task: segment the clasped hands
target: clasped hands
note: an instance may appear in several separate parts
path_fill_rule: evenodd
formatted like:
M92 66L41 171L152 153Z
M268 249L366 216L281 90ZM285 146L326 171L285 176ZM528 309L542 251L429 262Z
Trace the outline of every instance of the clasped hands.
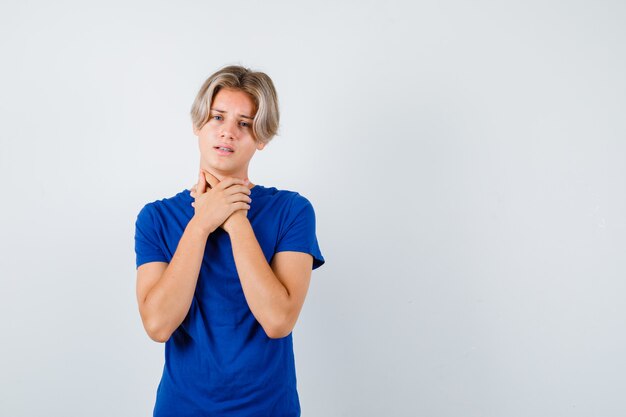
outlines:
M247 219L247 213L251 204L249 181L227 176L221 181L204 169L200 169L198 183L191 188L191 196L195 199L191 204L195 210L194 218L205 233L210 234L220 227L229 234L233 225L239 221Z

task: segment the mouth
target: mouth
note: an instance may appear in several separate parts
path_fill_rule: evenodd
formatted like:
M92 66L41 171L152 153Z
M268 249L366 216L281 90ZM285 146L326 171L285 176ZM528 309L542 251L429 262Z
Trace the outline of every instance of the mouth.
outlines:
M234 151L232 148L224 146L215 146L214 148L218 153L219 154L224 155L228 155L234 153Z

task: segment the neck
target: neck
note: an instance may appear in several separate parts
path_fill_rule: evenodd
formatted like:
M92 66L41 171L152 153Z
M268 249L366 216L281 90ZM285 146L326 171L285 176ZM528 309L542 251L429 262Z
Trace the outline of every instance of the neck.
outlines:
M208 167L204 166L201 165L201 168L208 172L218 179L220 182L226 177L232 177L244 180L249 180L247 172L240 173L236 174L227 174L213 168ZM248 187L251 188L255 185L250 181Z

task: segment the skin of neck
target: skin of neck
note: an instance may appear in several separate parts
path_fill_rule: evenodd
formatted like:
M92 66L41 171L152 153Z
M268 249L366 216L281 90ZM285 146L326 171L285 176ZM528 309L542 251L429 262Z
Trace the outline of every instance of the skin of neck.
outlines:
M248 176L247 169L237 173L226 173L222 171L216 169L205 164L201 163L200 167L211 174L215 177L221 182L225 177L232 177L241 179L245 181L246 179L249 180ZM252 188L254 185L251 181L247 187Z

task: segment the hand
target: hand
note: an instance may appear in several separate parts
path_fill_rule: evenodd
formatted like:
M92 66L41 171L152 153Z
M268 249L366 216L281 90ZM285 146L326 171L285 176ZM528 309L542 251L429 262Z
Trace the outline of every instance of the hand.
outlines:
M232 225L239 221L243 219L247 219L248 210L250 207L248 204L247 208L235 210L220 226L224 230L230 234ZM211 174L205 171L205 176L207 180L212 187L219 185L220 181L215 177ZM249 185L249 180L244 180L244 184L248 189L248 195L249 197L250 192ZM251 199L248 197L250 203Z
M191 188L191 195L195 201L191 203L195 210L194 218L205 233L209 234L215 231L217 227L221 227L228 233L233 220L237 221L241 216L245 217L250 207L251 198L249 196L251 192L245 181L238 178L226 177L220 181L207 171L200 169L198 183ZM237 212L234 218L232 215Z

